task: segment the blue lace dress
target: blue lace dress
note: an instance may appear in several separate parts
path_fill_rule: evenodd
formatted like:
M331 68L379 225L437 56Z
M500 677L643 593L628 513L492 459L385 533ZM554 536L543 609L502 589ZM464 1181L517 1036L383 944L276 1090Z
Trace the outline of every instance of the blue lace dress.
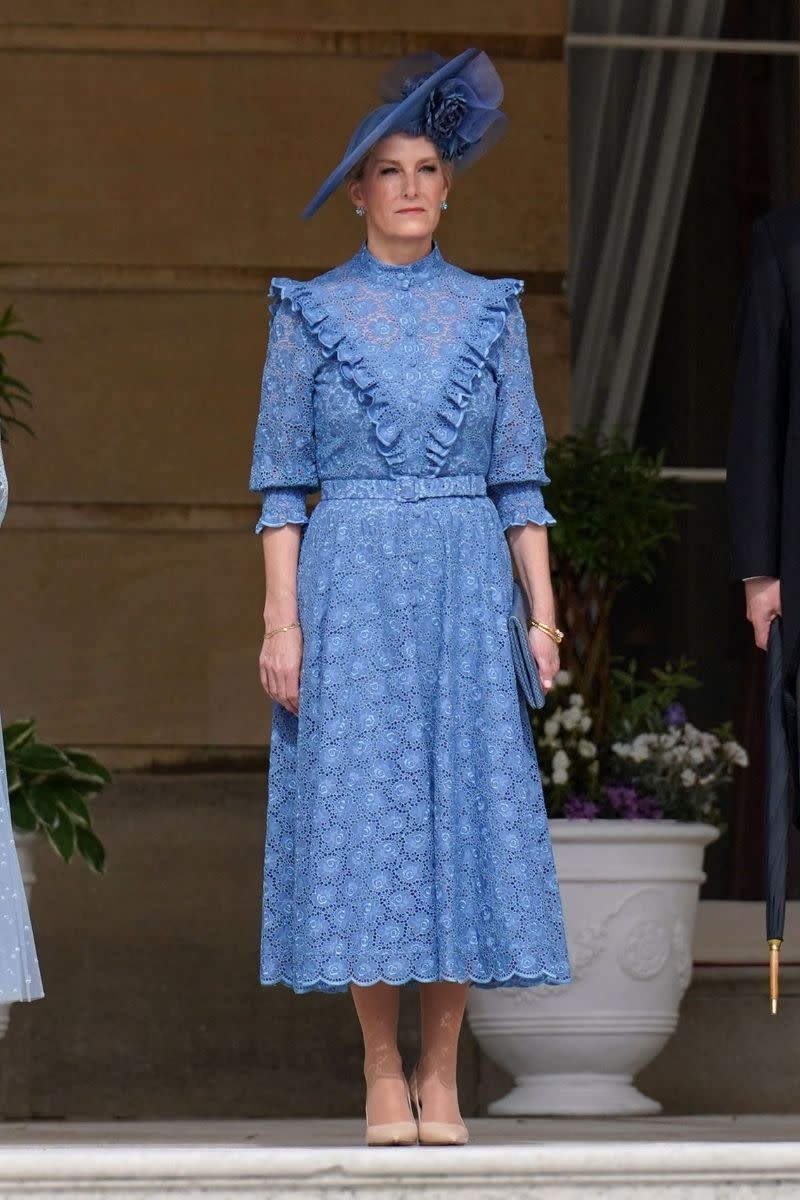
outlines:
M438 248L408 266L386 265L364 246L349 262L310 281L272 280L272 314L250 484L264 495L258 530L291 522L303 525L297 579L303 641L299 717L275 702L272 719L261 953L261 983L283 983L298 991L344 991L351 982L469 981L485 987L568 983L569 962L539 772L524 699L515 682L506 622L512 599L512 565L504 529L513 524L554 522L542 502L544 431L534 389L517 280L474 276L445 261ZM308 519L305 495L321 488L321 498Z
M0 725L0 1004L38 999L44 995L26 896L17 854L11 818L2 733ZM0 449L0 525L5 515L8 493L1 446Z

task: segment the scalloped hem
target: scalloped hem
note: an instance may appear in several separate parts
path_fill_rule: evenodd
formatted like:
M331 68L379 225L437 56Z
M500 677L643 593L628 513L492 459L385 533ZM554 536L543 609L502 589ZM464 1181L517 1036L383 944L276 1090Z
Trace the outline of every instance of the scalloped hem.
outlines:
M444 982L465 983L486 989L546 986L563 986L572 982L571 974L561 977L549 972L541 972L535 975L528 975L519 972L503 977L489 977L482 979L471 976L459 979L445 975L424 978L414 974L397 980L379 975L369 980L363 980L352 977L342 981L333 981L320 978L307 982L296 982L284 976L266 978L262 976L259 983L263 986L284 985L297 994L304 994L315 991L333 994L347 992L352 984L367 987L380 983L396 986L417 986L424 983Z
M502 522L504 530L512 526L522 526L528 523L532 523L541 526L553 526L557 524L556 519L547 513L544 518L530 516L523 513L515 514Z
M259 520L255 527L255 533L258 534L262 532L264 528L278 528L290 523L295 524L305 525L309 523L309 517L300 518L289 517L271 521L263 519Z

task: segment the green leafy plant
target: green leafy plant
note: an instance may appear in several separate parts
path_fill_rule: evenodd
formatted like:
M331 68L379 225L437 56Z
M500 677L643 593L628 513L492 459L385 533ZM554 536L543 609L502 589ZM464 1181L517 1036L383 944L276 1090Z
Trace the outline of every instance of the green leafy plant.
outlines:
M0 440L8 442L10 428L15 427L24 431L33 436L33 432L29 425L18 415L20 407L31 408L31 390L20 380L8 372L7 358L0 347ZM41 341L35 334L23 328L13 306L9 305L0 316L0 342L14 337L35 342Z
M88 805L112 779L108 770L92 756L80 750L49 745L38 740L33 720L25 720L7 726L3 732L12 823L18 831L43 834L62 859L68 863L76 852L96 872L103 872L105 864L105 849L94 831Z
M569 636L564 642L564 662L592 713L596 738L602 738L608 725L611 688L610 612L618 592L633 579L652 580L663 544L677 537L677 513L689 506L676 497L673 484L662 477L662 455L651 456L641 449L632 448L619 432L608 437L593 428L553 442L547 450L547 468L551 481L547 498L559 520L550 532L554 584L559 603L559 617Z
M631 659L625 667L615 666L611 672L611 735L620 739L659 729L669 717L671 706L682 707L677 705L678 698L683 692L701 687L701 681L692 674L693 662L683 655L676 664L668 663L662 668L651 668L647 676L640 675L637 662Z

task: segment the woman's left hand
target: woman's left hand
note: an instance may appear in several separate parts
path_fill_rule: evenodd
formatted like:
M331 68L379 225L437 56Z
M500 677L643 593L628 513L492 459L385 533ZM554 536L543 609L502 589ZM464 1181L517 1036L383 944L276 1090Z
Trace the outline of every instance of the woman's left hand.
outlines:
M556 675L560 668L559 646L547 634L533 626L527 631L532 654L537 665L543 688L546 693L552 688Z

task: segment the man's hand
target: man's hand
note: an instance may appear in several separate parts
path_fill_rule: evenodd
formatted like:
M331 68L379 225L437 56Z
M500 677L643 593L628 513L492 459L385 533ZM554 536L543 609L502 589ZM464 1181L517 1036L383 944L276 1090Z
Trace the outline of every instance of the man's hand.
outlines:
M758 577L744 582L747 611L747 618L753 626L756 645L766 651L770 625L774 617L781 614L781 603L780 580L772 577Z

